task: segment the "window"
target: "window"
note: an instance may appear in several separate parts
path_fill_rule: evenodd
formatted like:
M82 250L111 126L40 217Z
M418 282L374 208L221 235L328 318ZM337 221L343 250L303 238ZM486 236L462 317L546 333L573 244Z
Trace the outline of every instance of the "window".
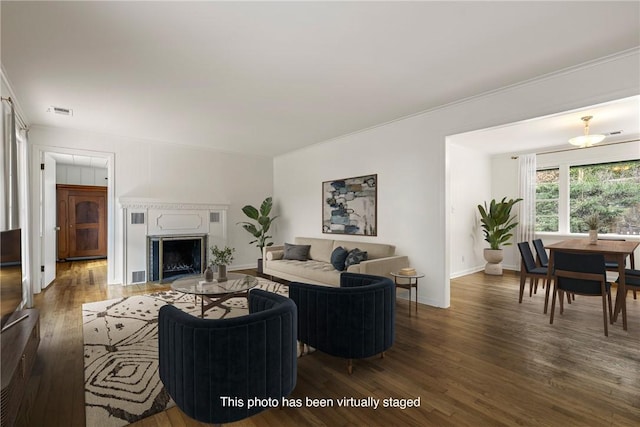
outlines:
M601 224L600 231L605 233L628 234L640 234L640 160L632 161L574 166L569 168L569 185L570 229L572 233L588 232L588 228L583 220L594 212L598 214Z
M559 231L559 179L560 173L558 168L550 169L538 170L536 174L536 232L555 232Z
M584 219L596 212L601 220L600 232L624 235L640 235L640 159L624 161L594 164L573 165L564 163L556 167L541 168L537 171L536 196L536 232L586 233L588 229Z

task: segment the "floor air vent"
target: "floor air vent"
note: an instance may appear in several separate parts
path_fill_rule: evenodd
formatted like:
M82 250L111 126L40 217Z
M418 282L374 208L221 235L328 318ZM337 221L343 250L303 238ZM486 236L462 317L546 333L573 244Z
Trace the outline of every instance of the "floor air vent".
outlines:
M132 273L132 283L135 283L146 282L146 272L144 271L135 271L133 272Z

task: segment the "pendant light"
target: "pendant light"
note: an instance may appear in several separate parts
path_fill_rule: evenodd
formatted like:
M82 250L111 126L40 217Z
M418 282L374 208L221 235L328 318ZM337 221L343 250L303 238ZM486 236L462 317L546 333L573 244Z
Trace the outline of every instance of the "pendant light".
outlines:
M602 141L605 139L605 135L597 134L589 135L589 122L594 116L585 116L580 119L584 122L584 135L583 135L569 139L569 143L580 148L589 147Z

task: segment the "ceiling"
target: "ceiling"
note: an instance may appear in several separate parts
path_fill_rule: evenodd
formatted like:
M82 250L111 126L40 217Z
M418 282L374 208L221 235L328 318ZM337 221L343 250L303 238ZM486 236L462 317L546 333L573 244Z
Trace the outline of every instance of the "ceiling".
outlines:
M640 95L543 117L536 118L493 128L479 130L449 137L448 142L463 146L493 155L507 153L516 154L520 153L576 149L581 149L568 144L568 139L584 134L584 122L580 119L585 116L593 116L588 125L590 134L603 134L607 137L598 146L607 144L638 140L640 136Z
M74 154L60 153L51 152L50 154L57 164L63 164L75 166L95 168L101 168L103 169L108 167L108 158L94 157Z
M449 103L640 46L640 2L134 2L17 2L1 1L1 63L22 112L31 125L64 127L152 141L201 146L225 151L274 156ZM526 123L525 129L538 139L564 140L581 132L580 111L570 117L551 117L549 122ZM592 133L633 128L633 124L607 122L607 114L596 113L592 122ZM62 116L47 111L51 106L73 109L73 116ZM635 133L639 128L636 109Z

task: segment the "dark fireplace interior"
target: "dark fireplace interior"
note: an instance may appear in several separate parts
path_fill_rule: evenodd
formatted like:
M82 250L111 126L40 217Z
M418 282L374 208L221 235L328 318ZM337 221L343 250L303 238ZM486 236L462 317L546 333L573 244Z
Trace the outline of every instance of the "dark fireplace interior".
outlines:
M207 263L204 251L206 247L206 236L151 236L149 239L149 281L155 281L166 282L171 281L183 276L201 274L204 270L203 266Z

